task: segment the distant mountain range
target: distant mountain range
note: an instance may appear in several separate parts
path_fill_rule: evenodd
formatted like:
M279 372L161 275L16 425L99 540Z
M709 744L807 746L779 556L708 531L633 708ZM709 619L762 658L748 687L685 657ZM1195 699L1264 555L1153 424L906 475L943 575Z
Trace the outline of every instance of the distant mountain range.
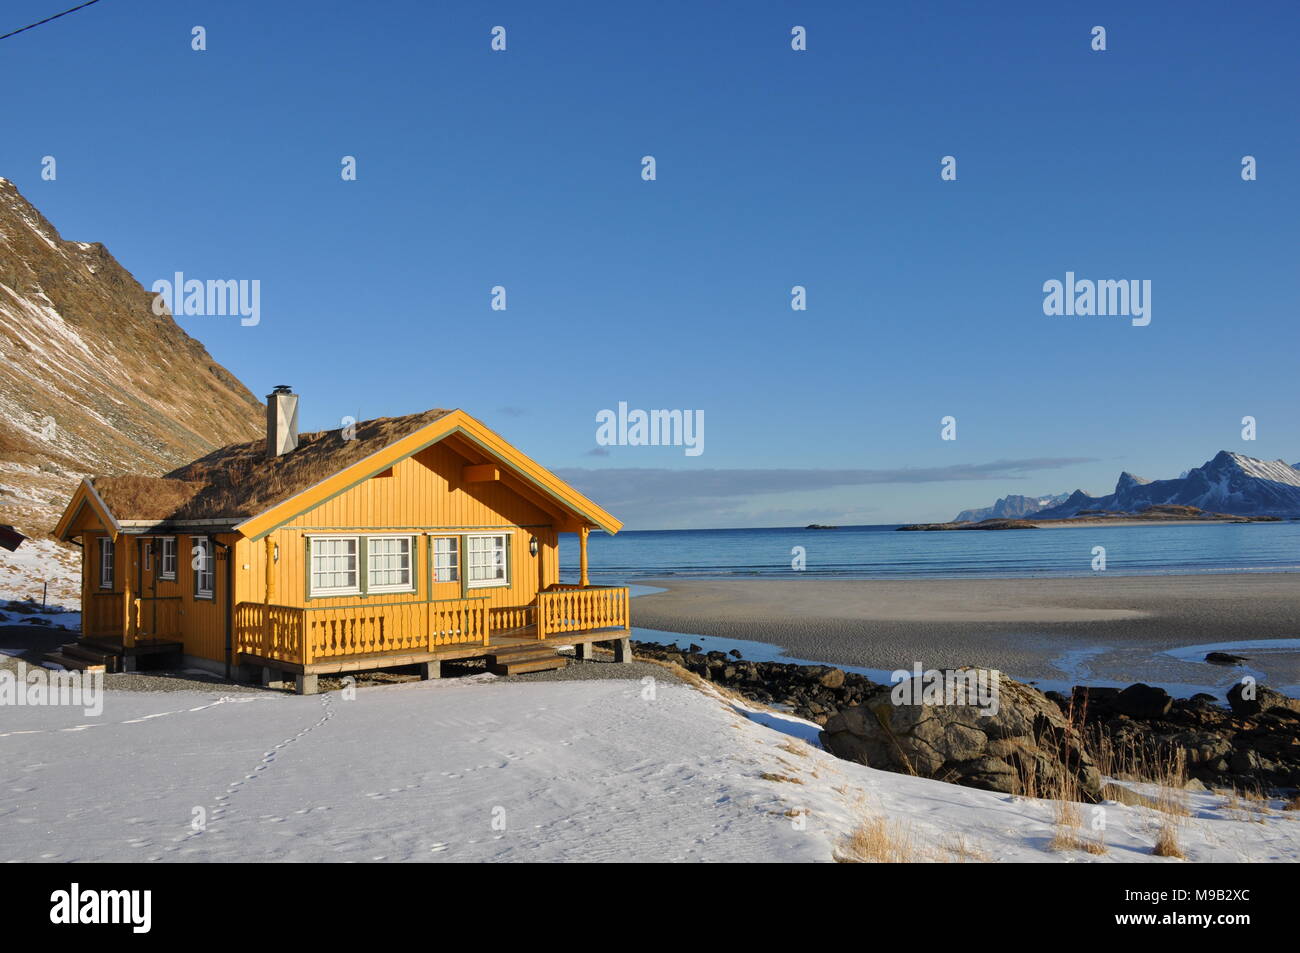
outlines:
M992 506L961 511L953 521L957 522L975 522L992 518L1023 518L1064 502L1070 495L1066 493L1049 496L1031 497L1019 495L1011 495L997 500Z
M1154 505L1183 505L1197 507L1208 512L1247 516L1300 516L1300 463L1292 465L1281 460L1267 461L1227 451L1220 451L1211 460L1175 479L1147 480L1124 471L1120 475L1113 493L1095 498L1080 490L1054 497L1033 497L1011 496L999 500L991 507L961 511L955 521L975 521L991 518L1022 518L1029 515L1045 519L1073 517L1087 510L1135 513Z

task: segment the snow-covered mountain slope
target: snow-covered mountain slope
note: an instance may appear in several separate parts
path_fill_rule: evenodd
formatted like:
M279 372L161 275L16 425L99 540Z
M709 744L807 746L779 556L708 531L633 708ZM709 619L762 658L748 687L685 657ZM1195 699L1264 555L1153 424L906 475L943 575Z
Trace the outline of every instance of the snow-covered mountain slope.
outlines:
M1112 494L1094 498L1078 490L1063 502L1038 513L1043 518L1068 517L1086 509L1138 512L1148 506L1162 504L1194 506L1210 512L1244 515L1300 516L1300 470L1280 460L1267 461L1228 451L1221 451L1211 460L1176 479L1148 481L1122 473Z
M837 759L801 739L815 737L816 726L772 713L747 710L707 690L621 679L505 683L487 675L359 690L351 702L338 693L304 697L263 694L109 692L98 718L71 708L9 708L0 731L0 861L791 861L830 861L848 833L866 820L880 819L901 856L936 861L1165 862L1151 853L1165 816L1152 808L1108 802L1104 807L1106 853L1050 850L1055 813L1050 801L1019 798L876 770ZM1300 861L1300 812L1257 811L1213 794L1190 794L1178 840L1191 861Z
M167 315L154 315L150 295L101 245L63 240L53 226L6 179L0 179L0 523L13 523L29 535L47 531L56 520L72 488L84 473L164 472L224 444L257 437L264 411L255 397Z

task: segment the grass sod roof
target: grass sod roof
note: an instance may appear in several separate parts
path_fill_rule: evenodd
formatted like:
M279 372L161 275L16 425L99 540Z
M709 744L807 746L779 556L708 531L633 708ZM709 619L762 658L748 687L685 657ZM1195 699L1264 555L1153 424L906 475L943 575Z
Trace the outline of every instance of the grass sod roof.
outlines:
M451 410L435 409L415 414L364 421L356 424L353 439L344 439L342 429L300 434L298 446L292 453L268 459L265 439L224 446L161 477L130 475L94 478L93 485L118 520L180 521L222 519L243 520L263 512L449 414Z

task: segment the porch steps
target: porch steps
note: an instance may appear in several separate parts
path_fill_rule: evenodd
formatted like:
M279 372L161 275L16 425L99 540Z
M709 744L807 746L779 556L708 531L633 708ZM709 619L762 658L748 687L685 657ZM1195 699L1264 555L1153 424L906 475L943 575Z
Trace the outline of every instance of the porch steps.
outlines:
M110 644L102 643L87 639L62 645L57 652L48 653L44 656L45 660L60 665L65 669L82 671L119 672L123 670L121 648Z
M558 654L552 646L538 645L500 649L487 655L488 668L493 673L500 676L514 675L561 669L567 666L569 659Z
M71 670L107 672L110 667L110 660L100 659L89 657L92 653L82 649L74 643L60 647L60 651L47 653L43 656L44 660L60 665L64 669Z

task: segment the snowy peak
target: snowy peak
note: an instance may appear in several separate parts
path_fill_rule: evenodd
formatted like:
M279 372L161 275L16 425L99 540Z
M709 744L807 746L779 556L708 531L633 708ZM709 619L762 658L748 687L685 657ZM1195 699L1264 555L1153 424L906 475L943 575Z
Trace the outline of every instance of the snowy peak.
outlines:
M1147 481L1126 472L1121 474L1114 493L1094 499L1078 491L1063 503L1042 511L1039 515L1050 519L1077 515L1082 510L1103 510L1135 513L1154 505L1176 505L1193 506L1209 512L1248 516L1300 516L1300 470L1280 460L1266 461L1230 451L1220 451L1211 460L1176 479Z
M1221 451L1201 469L1209 473L1220 474L1238 472L1249 477L1300 487L1300 471L1281 460L1267 461L1228 451Z
M1126 471L1121 473L1117 482L1115 491L1117 494L1125 491L1133 487L1140 486L1150 483L1151 481L1134 475Z

